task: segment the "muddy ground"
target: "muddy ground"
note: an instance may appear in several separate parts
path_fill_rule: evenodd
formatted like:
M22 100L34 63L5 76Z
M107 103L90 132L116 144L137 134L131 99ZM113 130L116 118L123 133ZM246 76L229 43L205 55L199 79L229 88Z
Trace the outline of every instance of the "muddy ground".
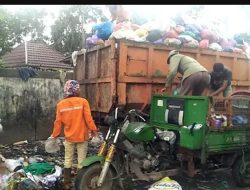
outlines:
M190 178L184 175L173 177L171 178L175 180L181 185L183 190L226 190L224 189L231 190L250 190L250 188L243 188L237 187L231 175L231 170L227 170L227 171L212 173L205 176L199 175L193 178ZM44 145L44 141L37 141L33 142L29 142L21 145L0 145L0 153L6 158L17 159L21 157L34 157L34 156L42 158L48 162L52 162L61 167L63 167L64 151L63 145L61 145L61 151L55 154L49 154L45 152ZM131 186L131 190L147 190L151 184L146 182L140 182L136 181L138 182L133 182ZM98 147L95 147L90 144L89 149L89 154L93 154L97 151ZM60 183L57 188L58 190L62 188ZM74 189L74 187L71 188Z

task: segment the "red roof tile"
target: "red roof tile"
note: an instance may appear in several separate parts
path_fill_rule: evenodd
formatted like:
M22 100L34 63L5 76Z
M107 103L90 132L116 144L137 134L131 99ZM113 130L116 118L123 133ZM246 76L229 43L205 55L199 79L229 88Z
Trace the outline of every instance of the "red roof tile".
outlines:
M72 68L72 66L64 63L60 61L66 58L63 54L55 50L48 45L42 42L27 41L27 64L30 65L41 67L58 68ZM8 66L18 66L25 65L25 43L22 44L15 48L10 52L3 56L3 60L5 65Z

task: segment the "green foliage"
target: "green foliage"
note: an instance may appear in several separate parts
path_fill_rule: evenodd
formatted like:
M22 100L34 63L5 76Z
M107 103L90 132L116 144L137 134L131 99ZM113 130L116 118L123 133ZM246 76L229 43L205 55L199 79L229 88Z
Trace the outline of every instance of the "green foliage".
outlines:
M6 53L6 52L10 50L15 43L15 42L19 40L19 38L16 38L15 40L15 35L13 27L14 25L14 17L11 15L5 10L1 8L0 9L0 45L0 55L2 55Z
M43 32L45 27L43 23L43 19L46 14L46 12L42 10L43 11L38 11L30 9L20 9L17 13L13 14L9 12L2 7L0 7L0 56L4 55L4 54L12 49L14 45L16 45L22 43L24 38L27 34L31 34L31 38L37 40L35 39L40 39L40 40L44 39Z
M99 18L103 18L104 16L101 9L99 7L87 5L76 5L78 6L73 6L65 7L61 12L58 18L55 22L53 26L51 28L51 33L52 37L51 38L52 46L57 50L67 55L73 52L74 51L79 50L83 48L85 44L85 37L86 35L83 30L83 26L88 18L95 19Z

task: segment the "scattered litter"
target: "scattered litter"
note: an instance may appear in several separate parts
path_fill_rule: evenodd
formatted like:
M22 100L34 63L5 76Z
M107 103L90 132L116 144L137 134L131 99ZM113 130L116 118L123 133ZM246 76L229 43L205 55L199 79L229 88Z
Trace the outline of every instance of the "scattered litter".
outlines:
M1 117L0 119L0 133L3 132L3 127L1 123Z
M45 162L43 163L33 163L25 167L24 166L24 170L26 173L29 172L34 175L38 175L49 174L53 173L55 171L55 167L54 164L50 164Z
M174 180L172 180L168 177L165 177L159 181L156 182L152 184L148 190L182 190L182 188L179 183Z
M4 159L4 163L6 168L11 172L13 172L17 171L22 168L22 163L23 159L21 158L20 158L16 160L14 159Z
M56 183L60 177L62 173L62 168L58 166L55 166L55 172L42 178L40 178L40 181L47 187L51 188L57 185L56 184Z
M221 181L220 184L223 188L228 188L229 186L227 181Z
M13 145L18 145L27 144L29 142L26 140L22 141L21 141L13 143Z
M196 186L201 190L211 190L211 188L207 186L199 184Z

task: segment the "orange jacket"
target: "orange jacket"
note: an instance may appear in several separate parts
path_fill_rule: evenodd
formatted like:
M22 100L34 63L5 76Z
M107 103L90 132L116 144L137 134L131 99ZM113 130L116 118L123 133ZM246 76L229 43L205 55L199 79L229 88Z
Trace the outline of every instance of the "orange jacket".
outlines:
M52 135L52 137L56 137L60 136L62 124L64 127L64 132L65 140L69 141L70 142L80 142L87 141L89 138L89 130L93 131L97 131L96 125L95 124L92 118L89 104L87 100L83 98L79 97L70 97L60 101L57 105L56 112L56 118L54 122L54 127Z

